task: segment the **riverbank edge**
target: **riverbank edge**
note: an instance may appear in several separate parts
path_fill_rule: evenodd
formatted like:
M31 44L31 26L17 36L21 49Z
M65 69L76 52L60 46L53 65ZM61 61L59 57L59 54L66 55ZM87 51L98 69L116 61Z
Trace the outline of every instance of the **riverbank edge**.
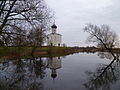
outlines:
M82 52L88 52L92 53L99 52L106 52L108 51L104 49L104 50L99 48L93 47L63 47L47 46L43 46L41 47L36 47L34 52L32 55L33 48L35 47L0 47L0 59L8 59L23 58L27 58L31 57L30 58L34 56L35 57L54 57L58 56L57 57L61 56L65 56L71 54ZM112 51L116 53L120 53L120 48L114 48Z
M53 56L51 57L60 56L65 56L71 54L76 53L79 51L77 49L70 47L62 47L48 46L44 46L40 47L36 47L34 53L32 53L33 49L33 47L0 47L0 59L9 59L21 57L22 58L28 58L33 56L36 57L48 57Z

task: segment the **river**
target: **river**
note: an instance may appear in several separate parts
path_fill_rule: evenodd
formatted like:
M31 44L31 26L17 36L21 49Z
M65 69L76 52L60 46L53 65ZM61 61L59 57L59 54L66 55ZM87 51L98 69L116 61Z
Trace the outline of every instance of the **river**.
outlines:
M120 63L119 65L120 62L118 61L112 64L113 65L109 67L105 70L104 70L107 66L112 60L112 58L109 54L99 53L78 53L72 55L57 57L53 57L45 58L47 57L41 58L42 57L36 58L21 59L15 60L5 60L0 63L0 90L119 90L120 88Z

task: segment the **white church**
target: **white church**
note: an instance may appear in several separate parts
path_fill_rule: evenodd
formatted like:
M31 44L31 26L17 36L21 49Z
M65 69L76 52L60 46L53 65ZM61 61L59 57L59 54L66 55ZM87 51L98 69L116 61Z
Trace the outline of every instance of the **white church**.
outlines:
M52 33L51 33L47 35L48 41L47 39L48 43L47 41L48 46L62 46L62 35L57 33L57 27L54 23L51 27L52 29Z

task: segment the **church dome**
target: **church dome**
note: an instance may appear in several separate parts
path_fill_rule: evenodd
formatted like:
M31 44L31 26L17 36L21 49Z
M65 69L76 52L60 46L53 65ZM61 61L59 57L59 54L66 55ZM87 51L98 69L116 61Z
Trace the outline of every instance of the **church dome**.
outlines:
M56 28L58 27L54 24L50 27L52 28Z
M51 74L51 76L54 80L57 76L57 74Z

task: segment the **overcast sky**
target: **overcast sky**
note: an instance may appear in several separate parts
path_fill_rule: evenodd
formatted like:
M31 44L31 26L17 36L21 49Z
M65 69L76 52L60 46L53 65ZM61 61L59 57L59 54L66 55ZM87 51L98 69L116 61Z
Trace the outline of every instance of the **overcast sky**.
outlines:
M116 33L120 35L120 0L47 0L47 2L49 6L55 13L55 18L56 24L58 27L57 32L63 35L62 40L63 40L62 42L67 44L69 46L88 46L89 44L90 43L86 43L86 39L88 35L88 34L83 31L84 26L88 23L91 23L99 25L104 24L106 24L110 26Z

